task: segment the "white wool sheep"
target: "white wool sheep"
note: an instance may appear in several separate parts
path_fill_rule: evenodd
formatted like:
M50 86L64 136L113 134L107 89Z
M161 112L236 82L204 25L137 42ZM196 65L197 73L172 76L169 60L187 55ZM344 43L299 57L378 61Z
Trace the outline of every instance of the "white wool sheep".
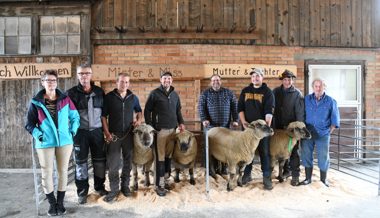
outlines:
M228 179L227 190L232 191L238 184L241 185L241 181L242 173L246 165L252 162L257 147L261 139L268 136L273 135L273 130L268 126L264 120L257 120L250 123L244 131L234 131L226 128L218 127L210 129L208 133L210 154L218 160L228 164L228 169L229 175ZM215 177L215 172L213 172L213 167L211 167L211 175ZM238 173L238 179L236 176Z
M185 130L181 132L176 134L175 139L176 139L172 158L173 158L174 161L176 174L174 180L177 184L180 181L179 176L180 171L180 167L187 167L189 168L190 180L190 184L195 185L194 172L194 166L196 161L197 149L197 141L192 132Z
M277 178L280 182L284 182L283 173L283 167L286 161L290 156L294 147L299 139L311 138L311 134L307 129L304 123L299 121L295 121L290 123L286 129L276 129L273 136L270 139L270 146L271 166L273 170L275 164L278 160L279 166L279 174Z
M134 136L134 147L133 154L132 167L134 178L133 186L135 191L138 190L138 178L137 165L143 165L144 172L145 176L145 182L144 184L146 187L150 185L150 181L149 174L153 161L153 151L151 147L154 141L154 135L156 132L152 126L146 124L142 124L133 130Z

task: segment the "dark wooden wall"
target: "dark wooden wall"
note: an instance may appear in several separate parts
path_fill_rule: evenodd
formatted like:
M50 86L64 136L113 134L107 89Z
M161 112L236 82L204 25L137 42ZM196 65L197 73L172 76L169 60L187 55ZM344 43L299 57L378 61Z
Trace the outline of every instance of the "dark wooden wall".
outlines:
M247 44L303 46L350 47L380 47L380 1L376 0L127 0L103 0L93 4L92 29L92 39L97 44L111 44L113 39L120 43L126 43L131 40L138 43L191 43L195 41L184 41L180 39L201 37L205 43L220 43L222 39L217 37L221 35L224 40L230 39L230 43L238 44L242 43ZM202 27L204 38L199 36L203 34L188 34L198 31ZM123 27L126 32L118 32L114 27ZM154 41L146 41L146 39L162 39ZM139 38L143 41L135 41Z

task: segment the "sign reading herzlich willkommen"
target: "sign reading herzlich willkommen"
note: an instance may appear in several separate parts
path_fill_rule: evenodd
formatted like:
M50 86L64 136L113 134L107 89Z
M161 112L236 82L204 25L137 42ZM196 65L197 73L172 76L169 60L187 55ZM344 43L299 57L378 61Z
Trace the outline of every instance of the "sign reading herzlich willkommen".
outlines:
M166 71L170 71L175 78L208 78L215 74L219 75L223 78L240 78L249 77L249 74L253 68L262 68L264 71L264 76L267 78L276 78L287 69L296 74L297 70L296 65L270 65L248 64L215 64L193 65L188 64L176 65L104 65L94 64L92 65L93 73L93 79L98 81L107 80L114 80L119 73L126 73L133 79L155 79L160 77L160 73Z
M72 73L71 72L71 64L69 61L64 63L22 63L16 64L12 63L8 64L0 64L0 80L5 79L31 79L40 78L44 71L48 69L53 69L57 70L59 78L66 78L71 77Z

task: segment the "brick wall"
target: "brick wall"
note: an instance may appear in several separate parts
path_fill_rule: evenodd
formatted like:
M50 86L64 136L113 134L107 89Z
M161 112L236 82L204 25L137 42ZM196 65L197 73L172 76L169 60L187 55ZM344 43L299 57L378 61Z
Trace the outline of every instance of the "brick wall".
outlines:
M288 64L297 66L297 79L295 83L296 87L304 91L304 68L305 60L315 59L334 60L365 60L365 107L366 118L372 119L380 117L380 54L377 50L359 49L306 48L296 47L266 46L208 45L108 45L104 46L96 46L94 54L94 63L97 64L248 64L252 63L259 64ZM179 93L183 106L183 113L185 120L198 120L197 107L199 93L209 85L209 79L185 81L183 80L175 80L173 85ZM159 78L156 80L132 81L131 90L139 96L142 107L144 107L147 97L150 91L159 85ZM241 89L250 83L249 79L233 79L223 79L223 86L227 87L233 90L237 96L240 94ZM280 81L274 78L270 79L264 79L271 89L281 84ZM101 82L102 87L109 91L115 86L115 82Z

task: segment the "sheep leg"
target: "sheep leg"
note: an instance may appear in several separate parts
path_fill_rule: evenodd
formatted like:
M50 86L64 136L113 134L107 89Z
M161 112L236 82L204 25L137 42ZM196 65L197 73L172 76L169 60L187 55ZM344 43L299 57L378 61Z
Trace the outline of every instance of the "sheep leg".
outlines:
M284 180L283 175L283 169L285 162L286 161L282 159L280 160L279 161L279 174L277 178L281 184Z
M227 191L233 191L234 189L237 185L237 183L236 178L237 178L235 173L230 173L229 175L227 187ZM235 170L236 172L236 168L235 166Z
M133 164L132 163L133 178L134 176L133 181L133 185L134 191L137 191L138 189L138 178L137 165Z
M179 168L175 168L175 178L174 179L175 183L179 183L180 181L179 177L180 171L180 169Z
M145 187L149 187L151 185L150 180L150 170L152 166L153 162L153 160L151 160L147 162L144 166L144 170L145 178L144 185Z
M194 177L194 169L192 165L189 169L190 180L190 184L193 185L197 184L196 183Z
M237 183L238 186L242 187L242 177L246 163L244 162L239 162L236 169L237 171L238 176Z
M214 157L210 155L209 158L209 170L210 176L214 178L215 179L216 179L216 175L214 163Z

